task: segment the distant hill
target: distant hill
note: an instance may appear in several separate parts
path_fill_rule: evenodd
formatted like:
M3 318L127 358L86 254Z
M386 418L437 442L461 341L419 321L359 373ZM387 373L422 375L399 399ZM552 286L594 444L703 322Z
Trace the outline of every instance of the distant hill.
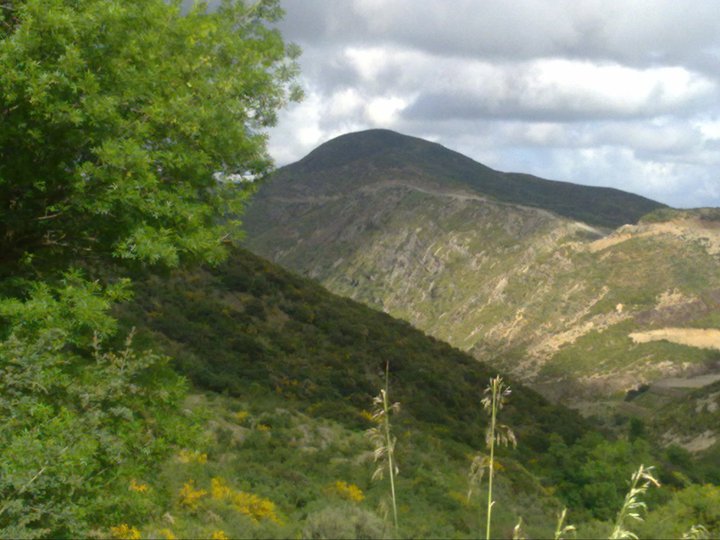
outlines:
M539 178L528 174L498 172L459 153L432 142L382 129L373 129L340 136L323 144L298 162L281 169L276 174L275 186L281 187L284 179L303 177L303 184L323 193L328 193L384 176L396 174L402 171L411 171L418 176L425 176L449 186L462 186L480 194L500 201L539 208L593 225L615 228L624 224L636 223L642 215L666 206L646 198L616 189L585 186ZM327 174L335 174L329 184L325 182ZM317 175L315 179L307 178Z
M720 327L720 217L715 209L684 211L670 209L627 193L544 181L523 183L523 175L513 176L523 187L512 191L504 173L498 173L438 145L386 131L372 131L340 137L319 147L300 162L282 169L261 188L245 216L249 249L325 284L330 290L374 306L511 373L553 399L610 419L619 408L632 414L638 407L623 406L625 395L639 387L669 378L710 374L720 371L718 348L711 346ZM583 222L540 203L547 198L570 207L574 215L593 214ZM595 200L598 204L574 204L574 200ZM562 196L563 190L580 194L577 198ZM612 230L603 224L627 224Z

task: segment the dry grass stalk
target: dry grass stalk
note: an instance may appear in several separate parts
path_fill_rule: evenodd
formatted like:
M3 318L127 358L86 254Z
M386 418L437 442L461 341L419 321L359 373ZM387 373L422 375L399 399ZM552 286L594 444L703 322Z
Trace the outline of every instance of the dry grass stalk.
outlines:
M518 445L516 438L510 427L497 422L497 414L504 406L511 393L510 387L505 384L500 376L495 376L484 391L485 395L482 401L483 406L490 416L490 423L487 429L485 440L489 455L477 454L473 459L468 477L469 481L468 501L472 495L474 486L479 485L483 478L486 468L488 472L488 488L486 526L486 539L490 539L490 533L492 514L492 509L494 502L492 497L495 460L495 445L514 446Z
M711 538L710 533L707 528L702 525L692 525L690 529L684 533L683 532L682 540L703 540Z
M565 520L567 512L567 508L563 508L562 512L558 516L558 520L554 536L554 540L562 540L569 533L573 533L576 531L576 527L573 525L564 525Z
M660 487L660 483L653 475L653 467L645 467L641 464L639 468L633 475L631 482L631 487L628 493L626 494L624 503L617 516L614 528L610 536L610 540L637 540L637 535L626 528L626 520L631 519L639 521L643 520L640 514L641 511L647 510L647 505L639 498L646 493L650 486Z
M374 398L373 403L372 420L376 423L376 427L371 428L365 432L374 445L374 460L378 464L371 479L383 479L385 470L387 469L390 484L391 498L395 531L398 532L398 524L397 505L395 487L395 477L399 472L395 458L395 447L397 440L391 433L390 415L399 412L399 403L389 403L389 364L386 364L385 379L385 388L380 390L380 394Z
M517 523L513 529L513 540L527 540L524 532L522 528L523 523L522 517L519 517Z

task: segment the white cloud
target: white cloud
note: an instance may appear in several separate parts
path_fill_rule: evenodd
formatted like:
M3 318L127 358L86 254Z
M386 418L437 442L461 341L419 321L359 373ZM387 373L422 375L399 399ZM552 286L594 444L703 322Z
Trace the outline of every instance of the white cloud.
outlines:
M528 89L534 96L530 98L529 106L542 107L556 107L560 102L579 111L596 111L631 115L647 110L654 113L669 112L699 98L710 98L716 91L716 86L710 81L681 67L670 67L639 69L613 64L598 64L590 62L559 59L542 60L532 63L525 77Z
M700 130L704 137L708 139L716 140L720 140L720 119L716 118L710 119L701 119L694 122L695 127Z
M715 0L680 2L673 0L512 0L453 0L343 0L283 0L289 15L280 27L288 40L297 42L306 50L301 61L307 100L282 113L278 127L272 131L271 151L281 165L300 158L320 143L341 133L374 127L386 127L436 141L498 169L527 172L544 177L627 189L674 205L720 205L720 75L720 11Z
M358 110L362 109L364 105L364 100L357 90L350 88L346 88L336 93L331 96L327 106L327 112L330 116L340 118L352 116L356 115Z
M389 97L378 97L371 100L367 107L367 113L371 123L375 125L392 126L396 123L400 112L407 106L408 100L395 96Z

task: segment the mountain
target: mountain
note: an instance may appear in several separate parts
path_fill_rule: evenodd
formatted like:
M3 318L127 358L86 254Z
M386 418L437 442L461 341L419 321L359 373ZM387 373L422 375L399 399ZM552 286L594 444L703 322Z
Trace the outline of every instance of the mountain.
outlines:
M374 129L340 136L323 144L298 162L278 170L272 185L265 188L267 192L287 197L305 194L329 196L382 181L425 180L440 187L468 190L469 194L478 194L496 201L545 209L559 215L594 225L612 228L637 221L643 214L666 206L649 199L615 189L585 186L564 182L547 180L526 174L499 172L438 144L383 129ZM287 191L283 179L295 184L295 190ZM297 177L303 177L302 182L293 181Z
M624 192L540 180L524 175L499 173L436 144L382 130L345 135L326 143L295 164L280 169L260 190L245 217L249 249L316 280L335 292L374 306L509 372L551 398L608 418L629 408L625 398L639 388L677 377L698 376L720 372L720 318L720 217L717 210L677 211Z

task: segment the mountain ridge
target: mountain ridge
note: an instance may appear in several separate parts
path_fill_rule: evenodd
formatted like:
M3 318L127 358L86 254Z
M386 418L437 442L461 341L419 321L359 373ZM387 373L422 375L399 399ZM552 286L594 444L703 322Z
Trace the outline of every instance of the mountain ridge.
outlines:
M384 129L373 129L341 135L322 144L299 161L281 168L275 173L280 176L288 174L316 174L336 169L354 167L392 170L415 168L453 185L457 184L500 201L545 209L566 217L583 221L590 224L614 228L624 224L637 222L642 215L667 206L638 195L608 187L585 186L568 182L544 179L531 174L497 171L462 154L436 143ZM342 178L334 179L342 185ZM325 186L326 190L338 186Z

